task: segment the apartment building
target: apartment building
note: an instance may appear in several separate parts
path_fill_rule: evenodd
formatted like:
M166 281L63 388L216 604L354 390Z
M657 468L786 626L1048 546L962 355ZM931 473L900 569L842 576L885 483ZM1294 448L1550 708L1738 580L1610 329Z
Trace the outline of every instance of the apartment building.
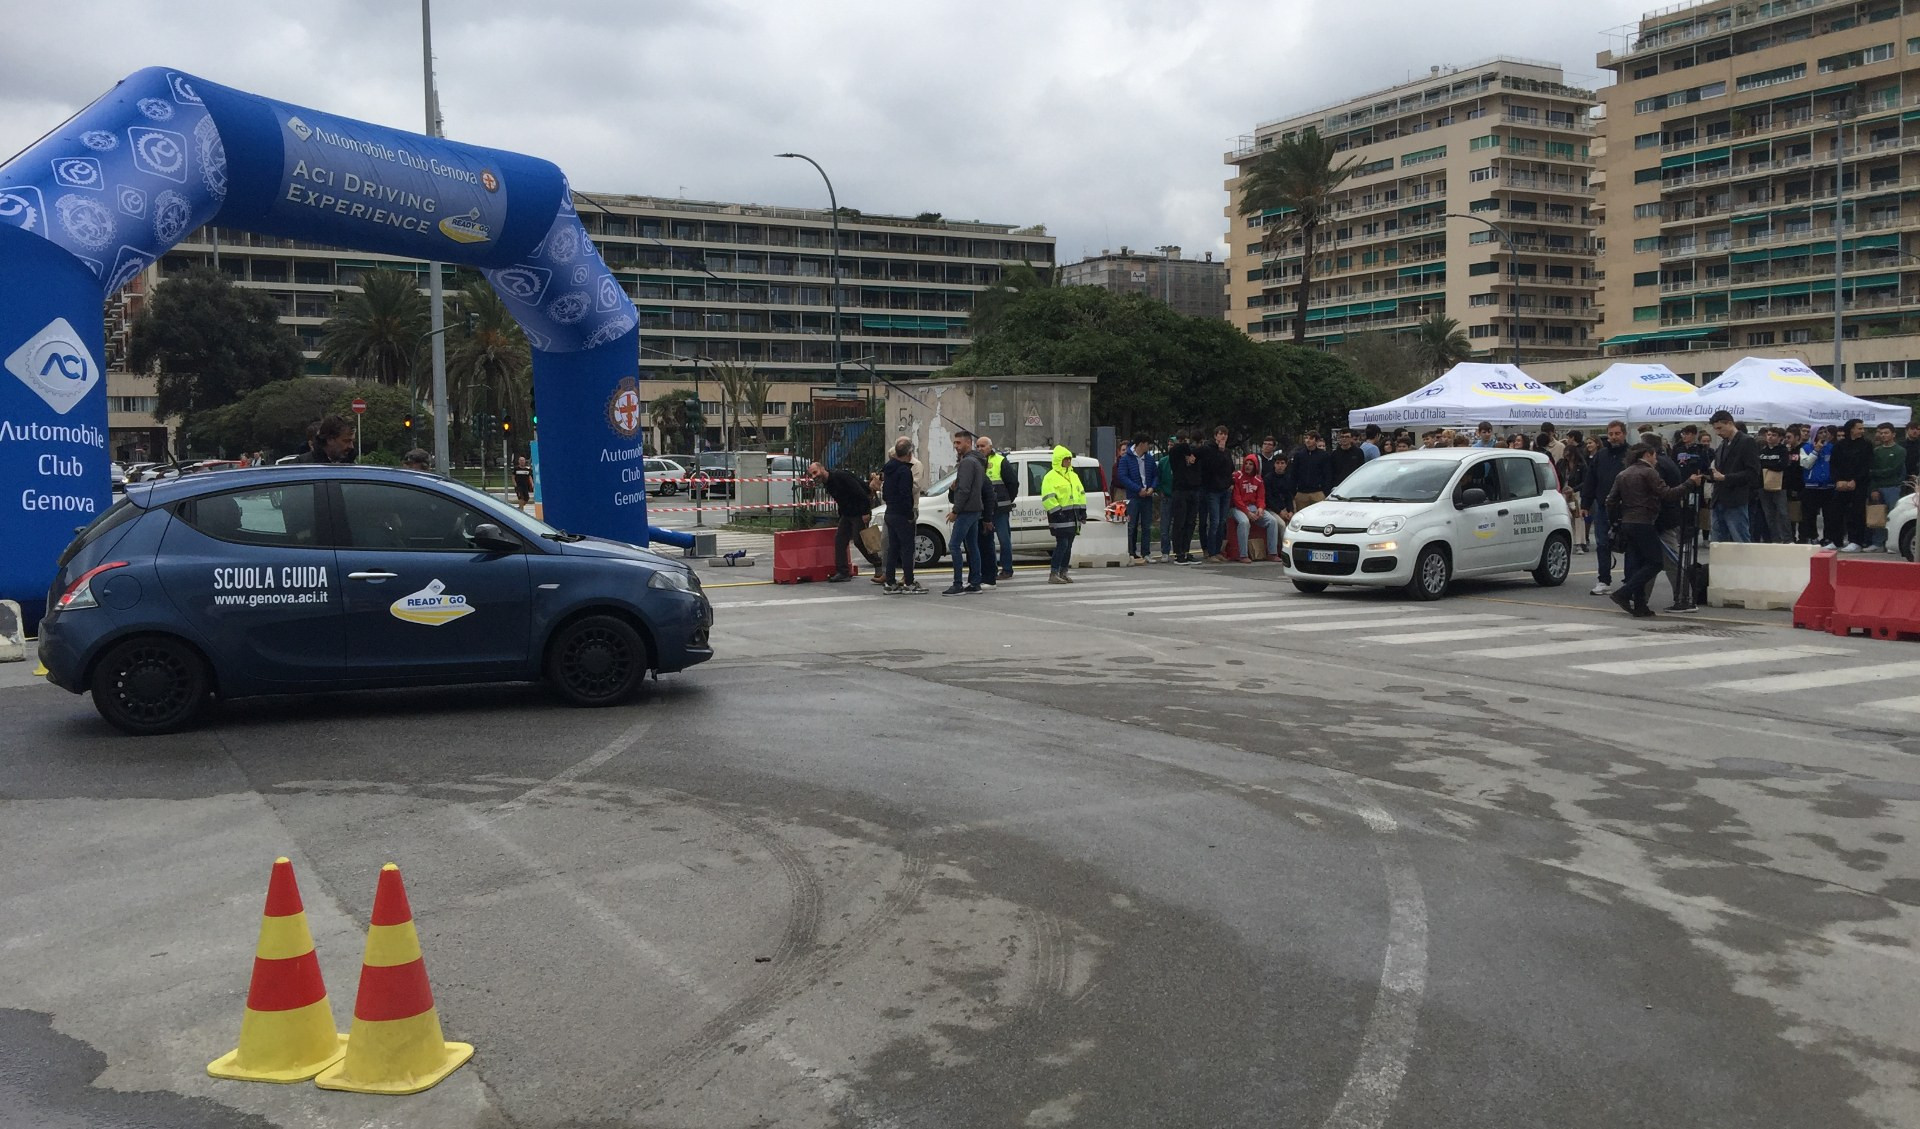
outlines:
M1361 332L1407 331L1429 313L1444 312L1466 328L1477 356L1529 361L1591 354L1599 315L1595 305L1594 92L1569 86L1555 64L1500 57L1465 68L1434 68L1415 80L1309 112L1262 123L1228 152L1228 318L1261 341L1290 341L1304 253L1313 255L1306 340L1326 348ZM1334 209L1309 250L1297 239L1270 256L1263 251L1264 225L1277 215L1240 216L1241 186L1250 167L1264 152L1312 127L1358 161L1355 173L1338 192Z
M793 411L835 384L832 215L828 211L576 191L576 208L594 243L640 311L642 395L649 400L681 387L700 391L710 443L723 441L723 413L711 365L721 362L743 364L773 377L763 424L769 441L785 439ZM969 342L967 322L976 295L1000 280L1007 266L1024 262L1044 271L1054 268L1054 240L1040 227L863 214L843 208L839 220L841 374L853 384L923 377L948 365ZM324 324L332 314L336 292L355 289L362 273L378 267L413 272L427 285L426 263L219 228L198 230L150 269L155 284L194 265L217 265L240 285L267 292L300 338L312 373L327 371L317 356Z
M1618 80L1601 92L1608 169L1603 194L1603 340L1606 355L1661 363L1705 381L1744 355L1795 356L1863 395L1920 391L1920 118L1920 0L1712 0L1648 12L1596 60ZM1833 371L1837 265L1845 371ZM1844 201L1844 221L1836 249L1836 204Z
M1152 254L1136 252L1123 245L1117 253L1110 251L1059 267L1058 282L1068 286L1097 286L1118 293L1137 293L1162 301L1184 315L1219 319L1226 314L1227 263L1216 261L1211 251L1199 259L1182 258L1180 246L1158 246Z

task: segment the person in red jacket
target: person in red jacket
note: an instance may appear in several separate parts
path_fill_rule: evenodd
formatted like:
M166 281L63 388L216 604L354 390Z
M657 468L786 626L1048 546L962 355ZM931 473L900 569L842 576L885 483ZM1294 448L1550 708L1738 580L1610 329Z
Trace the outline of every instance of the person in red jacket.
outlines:
M1237 531L1240 561L1252 564L1250 553L1250 536L1253 528L1264 527L1268 560L1277 560L1282 524L1278 514L1266 508L1265 489L1257 455L1249 453L1243 459L1241 468L1233 474L1231 498L1232 504L1231 515Z

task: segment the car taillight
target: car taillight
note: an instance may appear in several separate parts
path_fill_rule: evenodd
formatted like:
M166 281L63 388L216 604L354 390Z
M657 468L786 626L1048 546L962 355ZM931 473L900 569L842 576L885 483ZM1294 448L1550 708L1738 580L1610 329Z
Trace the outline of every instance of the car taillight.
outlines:
M99 565L85 572L70 585L57 599L53 610L60 611L96 607L98 603L92 592L91 583L96 576L107 571L127 566L129 562L117 561Z

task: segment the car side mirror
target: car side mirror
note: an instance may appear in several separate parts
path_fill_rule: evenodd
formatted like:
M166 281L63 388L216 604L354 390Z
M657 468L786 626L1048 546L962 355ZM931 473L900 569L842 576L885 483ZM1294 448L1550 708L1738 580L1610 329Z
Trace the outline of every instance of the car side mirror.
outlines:
M492 523L482 523L476 527L470 539L475 547L488 552L502 553L518 551L521 546L519 542L509 537L499 525Z
M1489 498L1483 488L1471 487L1463 491L1460 497L1459 508L1470 508L1486 504Z

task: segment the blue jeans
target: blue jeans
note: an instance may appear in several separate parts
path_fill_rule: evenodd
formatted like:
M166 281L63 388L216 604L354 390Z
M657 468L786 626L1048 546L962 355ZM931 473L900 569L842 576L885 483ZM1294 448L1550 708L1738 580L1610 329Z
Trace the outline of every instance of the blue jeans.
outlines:
M1051 550L1050 561L1052 572L1064 573L1071 567L1071 548L1076 535L1075 530L1054 531L1055 547Z
M1172 555L1171 542L1173 521L1172 496L1167 490L1161 490L1154 498L1160 526L1160 553L1163 557Z
M982 570L983 566L978 540L978 533L981 517L979 512L956 514L950 543L953 561L953 586L979 586L982 581ZM963 581L963 558L968 567L970 579Z
M1128 503L1127 544L1131 554L1143 557L1152 556L1153 540L1153 522L1155 498L1150 496L1132 498Z
M1597 579L1600 584L1611 584L1612 577L1611 560L1612 541L1610 537L1610 530L1603 499L1596 499L1596 506L1589 511L1598 573Z
M1900 486L1878 488L1870 494L1869 504L1884 504L1891 515L1891 509L1904 495L1904 488ZM1884 548L1888 544L1887 529L1883 527L1869 531L1874 546ZM1878 494L1878 499L1874 498L1872 494Z
M1224 544L1228 515L1231 510L1231 490L1223 491L1201 491L1202 530L1201 539L1203 554L1207 556L1216 556L1221 554Z
M1013 572L1013 554L1011 542L1011 509L998 509L992 519L998 546L1000 572L1009 575ZM983 569L993 562L983 562Z
M1729 542L1747 543L1751 541L1749 509L1744 505L1736 506L1716 506L1711 513L1711 540L1716 543Z
M1250 559L1250 541L1253 521L1245 511L1235 508L1230 513L1234 524L1239 555L1243 560ZM1268 560L1278 560L1281 524L1277 515L1267 510L1267 516L1261 523L1267 545Z

